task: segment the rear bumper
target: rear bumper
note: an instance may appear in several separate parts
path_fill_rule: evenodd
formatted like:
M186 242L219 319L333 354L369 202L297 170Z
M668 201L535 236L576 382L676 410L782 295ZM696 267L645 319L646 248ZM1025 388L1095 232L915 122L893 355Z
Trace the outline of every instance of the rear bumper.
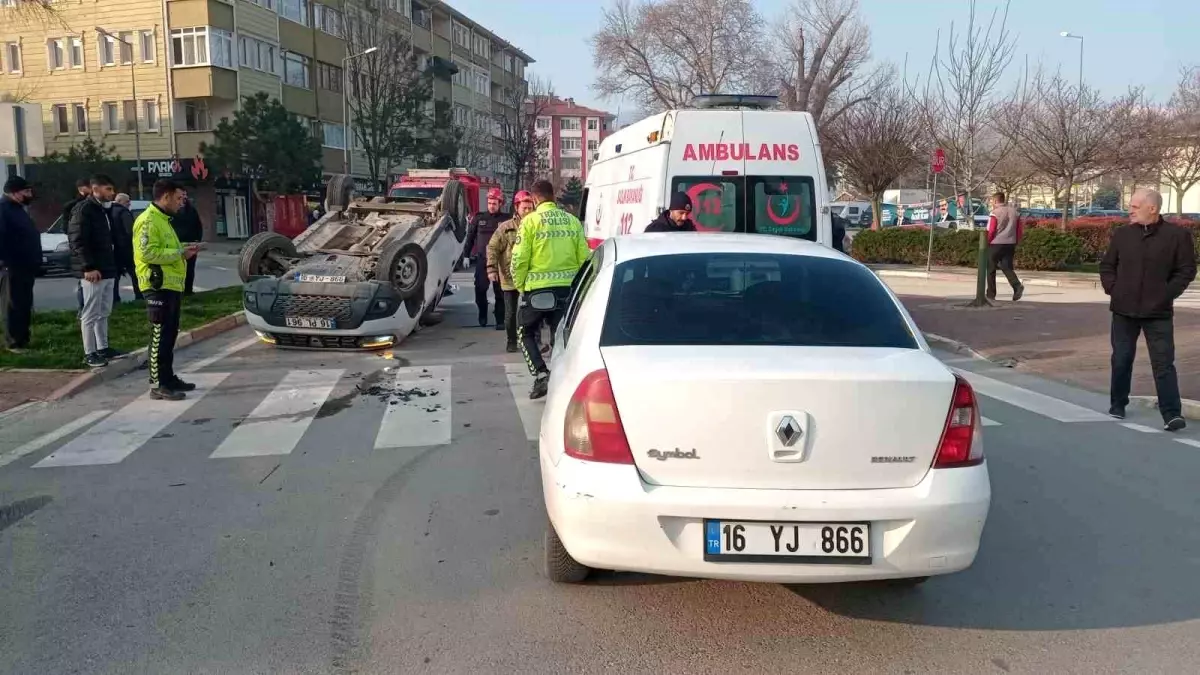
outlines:
M41 270L47 273L69 271L71 267L69 251L52 251L54 252L43 251L42 255Z
M869 490L815 491L680 488L646 485L633 466L587 463L564 456L556 467L542 454L543 491L548 515L565 547L575 559L589 567L680 576L785 583L826 583L929 576L959 572L974 562L990 505L990 482L986 466L930 471L921 483L912 488ZM710 563L703 560L704 518L790 522L870 522L871 564Z
M403 302L391 286L374 281L341 284L300 282L274 278L260 278L244 283L243 300L248 324L261 333L268 335L281 346L325 348L360 348L364 342L358 338L406 334L417 321L409 306L415 301ZM290 327L285 324L288 316L334 320L335 329L323 329Z

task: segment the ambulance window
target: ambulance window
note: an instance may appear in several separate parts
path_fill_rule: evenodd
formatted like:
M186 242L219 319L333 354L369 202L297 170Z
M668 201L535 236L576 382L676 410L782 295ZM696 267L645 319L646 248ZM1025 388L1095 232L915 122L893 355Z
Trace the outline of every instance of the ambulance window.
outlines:
M739 194L742 183L740 178L730 179L725 177L705 176L703 177L676 177L673 182L673 191L686 193L692 198L693 208L693 221L699 231L724 232L745 231L740 221L740 211Z
M584 187L578 209L577 217L584 223L585 232L587 228L586 217L586 210L589 193L589 189Z
M816 241L814 187L813 178L805 176L753 176L748 178L753 199L748 209L749 232L795 237Z

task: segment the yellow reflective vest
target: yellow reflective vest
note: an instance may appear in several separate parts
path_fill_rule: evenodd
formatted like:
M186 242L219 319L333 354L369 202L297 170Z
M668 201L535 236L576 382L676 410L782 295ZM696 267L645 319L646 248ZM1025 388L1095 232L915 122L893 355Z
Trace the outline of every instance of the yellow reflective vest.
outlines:
M525 292L570 285L579 269L591 254L582 225L578 219L552 202L544 202L521 220L511 256L512 282L517 291Z
M139 286L143 291L156 290L183 291L186 277L186 264L183 256L184 248L171 225L169 217L153 203L135 219L133 227L134 260Z

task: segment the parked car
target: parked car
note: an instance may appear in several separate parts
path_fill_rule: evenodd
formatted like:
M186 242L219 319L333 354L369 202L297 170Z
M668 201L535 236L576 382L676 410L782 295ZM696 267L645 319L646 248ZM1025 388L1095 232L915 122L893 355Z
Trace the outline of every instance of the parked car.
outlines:
M41 233L42 262L40 271L43 275L67 273L71 271L70 252L65 219L60 215L46 231ZM151 202L147 200L131 200L130 209L135 219L148 207Z

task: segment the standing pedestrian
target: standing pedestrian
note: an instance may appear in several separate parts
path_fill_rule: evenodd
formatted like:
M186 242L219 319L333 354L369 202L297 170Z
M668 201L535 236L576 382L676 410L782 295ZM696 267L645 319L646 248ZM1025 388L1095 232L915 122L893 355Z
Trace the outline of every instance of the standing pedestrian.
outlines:
M113 180L99 173L91 178L91 195L75 206L68 227L68 236L73 270L79 279L82 291L83 307L80 314L80 321L86 365L94 368L107 366L110 360L123 355L108 345L108 319L112 309L113 293L111 288L117 275L117 264L107 206L115 195Z
M986 296L990 300L995 300L997 295L996 278L996 268L1001 269L1013 290L1013 302L1019 301L1025 291L1013 268L1016 249L1023 235L1019 212L1016 208L1007 204L1005 192L995 192L992 197L991 210L987 231L989 247Z
M491 188L487 195L487 210L475 214L471 220L464 248L474 267L474 281L475 299L478 310L478 323L482 327L487 325L488 304L487 295L490 287L494 298L494 310L495 326L497 330L503 330L504 313L504 298L502 288L498 281L489 281L486 269L486 253L488 244L500 224L511 219L511 215L500 210L503 200L503 192L498 188Z
M662 211L657 219L653 221L645 228L644 232L695 232L696 228L690 217L693 207L691 198L685 192L676 192L671 197L667 210Z
M91 191L90 180L87 178L81 178L76 181L76 193L74 197L63 205L61 215L62 229L64 233L69 225L72 213L77 205L78 205L90 195ZM82 316L83 304L82 283L77 281L76 295L78 310L78 315Z
M34 198L34 192L28 182L20 176L12 176L5 182L0 200L0 313L5 334L5 345L10 351L20 352L29 347L34 283L41 264L40 235L26 209Z
M203 237L203 225L199 214L191 198L185 192L183 204L171 219L171 224L180 242L187 244L202 242ZM194 289L196 255L194 254L186 260L186 276L182 295L193 295ZM193 249L198 252L199 247Z
M511 268L512 252L521 219L534 209L533 197L529 192L521 190L514 197L516 215L500 225L492 236L486 248L486 268L488 279L494 283L498 282L502 290L505 314L503 325L507 336L506 351L510 353L518 352L517 333L517 308L519 293L513 283Z
M125 193L118 193L110 210L110 218L114 231L114 242L117 248L117 261L120 272L129 276L136 301L144 299L137 280L137 276L134 264L132 235L134 218L130 209L131 201L130 196ZM115 301L119 303L119 296L115 294Z
M174 346L178 335L182 297L187 273L186 261L195 257L200 244L182 245L170 220L183 206L185 191L179 184L163 178L153 185L153 202L134 222L134 256L139 284L145 294L148 318L152 326L148 357L150 396L155 399L177 401L185 398L185 392L195 390L195 385L179 379L173 369Z
M549 371L538 345L537 334L545 323L553 335L565 310L574 277L591 254L582 224L575 216L560 208L554 201L554 188L549 181L539 180L530 188L536 209L521 219L511 258L513 286L521 292L517 319L520 344L530 371L535 378L530 395L531 400L544 397L548 389Z
M1182 295L1196 276L1195 247L1191 231L1165 221L1161 217L1162 196L1157 190L1144 188L1135 191L1130 204L1130 224L1114 230L1107 250L1100 264L1100 274L1104 291L1110 296L1112 360L1109 415L1119 419L1124 419L1129 400L1138 336L1144 334L1155 381L1159 409L1168 432L1186 429L1174 359L1173 302Z

